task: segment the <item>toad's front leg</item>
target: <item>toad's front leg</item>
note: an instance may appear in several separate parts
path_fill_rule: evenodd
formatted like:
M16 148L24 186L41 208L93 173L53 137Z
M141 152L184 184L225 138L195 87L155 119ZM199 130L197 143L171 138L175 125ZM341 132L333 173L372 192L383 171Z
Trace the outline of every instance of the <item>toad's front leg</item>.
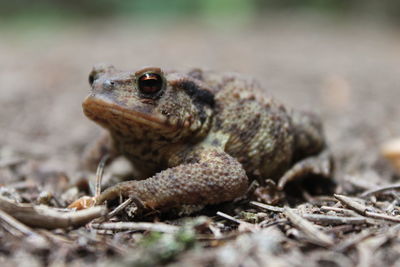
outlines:
M238 161L224 152L211 149L204 149L199 155L198 159L194 163L192 158L190 163L182 164L175 167L164 170L145 180L123 182L105 190L96 200L97 203L103 203L104 201L114 199L120 196L127 197L136 197L148 208L154 209L159 208L167 208L174 207L186 204L213 204L231 200L242 195L246 192L248 184L248 179L244 170Z

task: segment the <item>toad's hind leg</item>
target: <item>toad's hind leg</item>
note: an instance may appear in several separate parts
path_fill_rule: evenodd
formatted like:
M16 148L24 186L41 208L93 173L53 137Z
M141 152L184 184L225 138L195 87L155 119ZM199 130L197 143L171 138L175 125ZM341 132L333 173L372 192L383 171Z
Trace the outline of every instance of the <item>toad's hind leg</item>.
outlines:
M282 190L286 184L290 182L295 181L308 175L317 176L323 178L331 178L333 173L333 161L330 151L326 150L321 153L315 156L306 158L294 164L291 169L288 170L281 178L278 183L278 189Z
M107 200L111 200L120 196L125 197L134 197L140 200L144 206L151 209L164 208L169 208L188 204L192 205L205 204L213 204L231 200L244 194L247 189L248 180L245 171L238 161L224 152L211 149L202 151L195 162L186 163L164 170L145 180L123 182L105 190L97 199L96 203L101 203Z
M333 173L333 162L332 157L326 146L322 123L319 117L312 113L297 111L292 111L291 115L294 135L294 156L293 160L294 164L281 178L278 184L278 188L282 190L288 182L291 182L307 176L314 176L327 178L331 178Z

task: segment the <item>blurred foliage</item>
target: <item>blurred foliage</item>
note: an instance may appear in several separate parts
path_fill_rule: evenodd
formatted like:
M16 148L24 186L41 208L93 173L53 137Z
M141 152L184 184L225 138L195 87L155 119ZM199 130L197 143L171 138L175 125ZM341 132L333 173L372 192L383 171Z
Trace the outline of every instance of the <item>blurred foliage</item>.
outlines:
M234 20L246 18L254 18L261 17L269 12L292 11L301 11L324 12L341 15L345 14L356 15L372 15L391 18L400 18L400 1L396 0L305 0L301 1L295 0L38 0L34 1L24 0L0 0L0 16L4 20L48 18L53 19L62 18L71 20L75 19L98 18L129 17L133 19L144 19L157 22L161 19L193 18L208 19L229 19Z

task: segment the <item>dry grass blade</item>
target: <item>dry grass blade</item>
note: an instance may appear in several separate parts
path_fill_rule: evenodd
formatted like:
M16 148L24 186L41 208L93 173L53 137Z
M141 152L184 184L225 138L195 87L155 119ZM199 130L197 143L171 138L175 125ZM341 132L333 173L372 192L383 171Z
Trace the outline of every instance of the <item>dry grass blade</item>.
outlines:
M96 175L95 192L95 198L97 198L101 193L101 184L102 178L104 171L105 165L108 159L109 159L109 155L108 154L104 156L101 159L97 168Z
M178 231L179 227L173 225L169 225L164 223L155 223L137 222L139 223L133 222L115 222L113 223L95 223L91 224L91 227L98 230L102 230L125 231L150 231L166 233L174 233Z
M41 205L19 204L13 202L3 197L0 197L0 209L1 209L23 223L30 226L49 229L62 228L75 227L83 225L105 214L107 210L104 206L98 206L84 210L79 211L63 212L57 209Z
M297 228L304 233L309 241L317 245L319 245L325 247L329 247L335 244L332 238L324 233L317 229L315 225L300 216L290 209L286 207L285 206L284 213L296 228Z

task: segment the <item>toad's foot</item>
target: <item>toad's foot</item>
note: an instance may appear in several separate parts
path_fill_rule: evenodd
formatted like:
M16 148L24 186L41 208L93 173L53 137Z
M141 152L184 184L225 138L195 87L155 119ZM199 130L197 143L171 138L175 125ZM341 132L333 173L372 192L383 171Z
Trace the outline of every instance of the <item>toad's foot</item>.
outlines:
M181 164L175 167L164 170L145 180L123 182L105 190L97 199L96 203L100 204L107 200L111 200L120 196L125 197L134 197L140 200L146 208L153 209L168 207L167 208L179 206L186 204L213 204L231 200L242 195L246 192L248 181L245 171L237 160L233 158L224 152L211 149L202 151L197 162Z
M332 176L334 164L331 156L330 152L326 150L316 156L307 158L296 163L291 169L287 171L279 181L278 186L278 190L283 190L287 183L303 178L307 175L314 175L325 178L329 178Z

